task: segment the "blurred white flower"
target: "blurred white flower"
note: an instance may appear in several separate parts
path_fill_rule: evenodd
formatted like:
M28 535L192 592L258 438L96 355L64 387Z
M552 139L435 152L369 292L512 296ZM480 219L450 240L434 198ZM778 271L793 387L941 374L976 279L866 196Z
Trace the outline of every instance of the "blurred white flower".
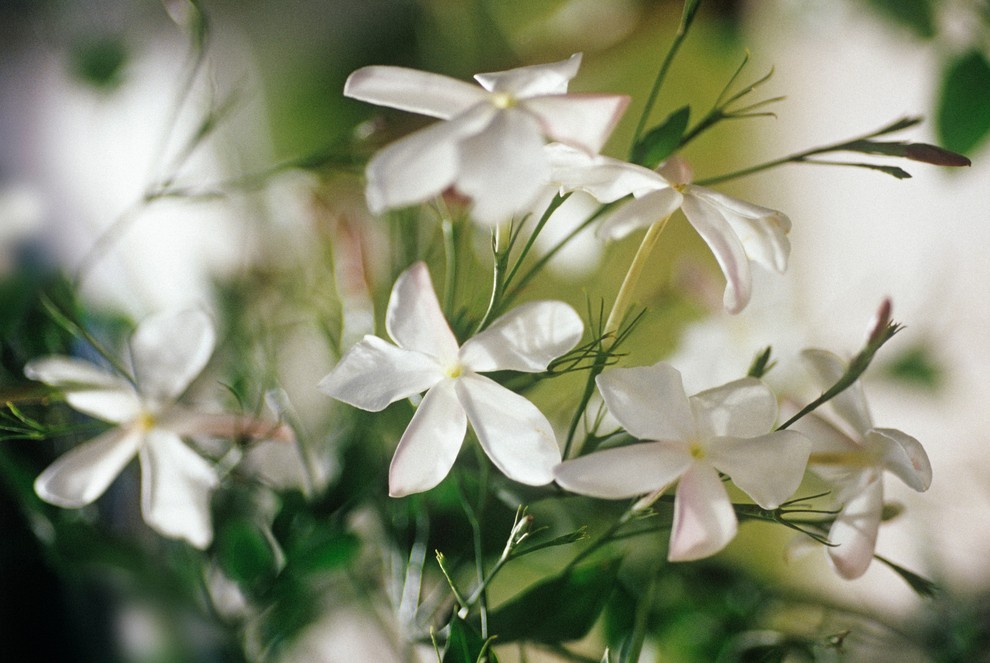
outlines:
M550 362L575 346L584 330L577 312L563 302L543 301L523 304L493 322L490 327L459 346L443 315L425 264L418 261L400 276L393 287L386 315L386 327L396 346L370 335L351 348L319 386L327 395L366 411L380 411L393 402L426 391L395 452L389 471L389 494L396 497L429 490L445 478L458 454L469 420L483 448L496 466L508 477L525 484L540 485L553 481L552 469L560 460L560 453L550 422L530 401L478 373L505 370L540 373Z
M424 202L452 187L473 200L472 217L491 226L503 222L530 204L547 182L550 166L543 148L546 137L594 154L601 149L629 101L627 96L599 94L567 94L567 86L580 67L581 55L577 54L564 61L474 76L481 88L446 76L399 67L371 66L354 71L345 84L344 95L368 102L445 119L386 146L373 157L367 167L367 201L373 212Z
M754 378L742 379L687 398L679 371L662 362L652 366L607 370L596 379L609 411L632 436L651 442L608 449L562 463L554 472L558 484L573 492L609 499L620 499L651 493L657 496L677 480L673 524L668 554L670 561L686 561L710 556L723 549L736 534L738 521L719 474L723 473L763 508L774 509L793 494L802 480L811 445L801 434L791 431L771 432L777 413L777 402L769 387Z

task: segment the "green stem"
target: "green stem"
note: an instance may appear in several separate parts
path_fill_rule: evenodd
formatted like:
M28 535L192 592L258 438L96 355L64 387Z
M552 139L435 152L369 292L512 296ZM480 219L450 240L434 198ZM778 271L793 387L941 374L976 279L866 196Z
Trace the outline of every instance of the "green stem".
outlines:
M491 296L485 314L475 330L475 334L479 333L485 329L495 316L504 292L504 284L507 262L507 253L501 250L501 239L502 229L500 225L493 230L492 245L494 257L493 266L493 279Z
M603 348L607 350L614 342L617 332L631 305L633 294L647 260L655 247L671 216L667 216L652 225L644 236L623 280L604 328L603 333Z

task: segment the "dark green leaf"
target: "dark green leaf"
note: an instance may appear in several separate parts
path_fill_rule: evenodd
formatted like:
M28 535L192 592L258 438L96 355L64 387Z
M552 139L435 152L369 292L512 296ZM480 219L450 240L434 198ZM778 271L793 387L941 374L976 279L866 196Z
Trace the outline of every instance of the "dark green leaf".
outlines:
M659 125L651 129L636 145L632 154L633 162L649 168L655 168L676 150L686 130L690 114L690 106L684 106L673 113Z
M123 42L120 38L106 37L99 39L85 41L76 45L72 55L72 69L75 76L82 81L96 88L104 90L111 90L117 87L123 80L123 71L127 58L127 52Z
M937 359L927 346L918 346L908 349L886 366L884 371L889 377L908 384L934 391L938 390L943 384L944 372Z
M938 107L937 126L941 143L950 150L962 153L970 152L980 144L990 132L990 66L983 54L977 51L972 51L951 63L945 73Z
M613 588L619 566L619 559L614 559L594 564L573 568L557 576L534 585L498 608L489 615L489 629L502 642L526 640L548 643L559 643L581 638L591 629L602 610Z
M320 529L314 529L306 539L297 543L288 553L288 566L293 572L300 573L322 572L342 567L352 560L357 553L360 544L357 538L350 533Z
M236 582L250 584L273 577L276 571L275 554L267 538L257 525L247 518L236 518L225 522L218 532L215 547L216 558L223 572Z
M870 0L870 4L881 13L903 26L909 29L922 38L929 39L935 35L935 18L932 4L932 0Z
M874 558L884 564L896 573L922 598L933 598L938 591L938 587L936 583L910 570L903 567L880 555L875 554Z
M498 659L490 647L490 640L486 640L469 624L455 615L450 624L450 630L446 648L443 655L442 663L498 663Z

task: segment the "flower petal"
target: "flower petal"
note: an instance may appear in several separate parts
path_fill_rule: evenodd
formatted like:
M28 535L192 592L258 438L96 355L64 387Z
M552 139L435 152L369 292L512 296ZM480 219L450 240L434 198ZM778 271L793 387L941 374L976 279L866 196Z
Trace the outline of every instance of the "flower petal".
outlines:
M749 203L707 188L693 186L689 188L690 194L720 209L741 242L748 257L766 268L781 272L785 271L790 251L790 243L787 237L791 224L789 218L781 212Z
M766 384L755 378L744 378L699 393L689 398L700 433L705 438L727 436L745 438L763 435L769 432L775 421L778 410L776 399L773 393Z
M517 68L511 70L478 74L474 77L482 87L491 92L510 94L518 99L539 95L566 94L569 81L575 77L581 65L582 53L576 53L566 60Z
M72 449L58 458L41 473L34 482L34 488L39 497L50 504L66 508L77 508L89 504L102 495L107 488L136 454L143 438L143 432L137 427L125 428L114 428Z
M669 183L656 173L644 167L602 156L591 155L586 152L561 143L551 143L544 147L551 164L551 181L563 191L581 190L588 193L601 203L610 203L630 194L639 197L656 190L671 188Z
M571 492L606 499L625 499L652 492L669 485L684 473L694 460L684 445L666 442L648 442L608 449L563 462L553 470L557 484Z
M727 280L723 301L726 308L730 313L737 313L746 307L751 295L751 273L747 255L742 243L734 232L721 209L693 195L686 195L681 206L682 210L690 223L709 247Z
M156 420L157 427L173 432L183 437L196 437L253 441L270 440L291 443L295 441L295 435L291 427L284 423L251 416L221 413L204 413L173 406Z
M543 134L552 139L584 150L596 155L605 144L629 103L630 97L623 95L595 94L569 94L532 97L521 102L520 106L538 118Z
M469 83L442 75L407 68L390 66L368 66L354 71L348 78L344 87L344 96L375 104L448 120L476 104L484 102L488 96L485 91Z
M424 202L437 196L454 183L460 164L460 141L467 137L484 129L497 111L494 107L484 104L474 107L450 120L433 124L406 136L382 148L371 158L366 169L366 198L370 210L376 214L393 209Z
M684 198L677 190L667 187L646 194L641 197L624 203L614 211L605 215L600 224L596 234L602 239L611 240L619 239L638 229L648 227L668 217L676 211L683 203Z
M400 440L390 465L389 476L389 494L393 497L399 497L428 490L439 484L449 472L457 456L463 442L467 426L466 416L454 391L452 380L444 380L429 390L420 404Z
M212 355L216 339L216 333L211 319L205 311L198 309L189 309L177 312L168 312L148 317L138 325L130 341L130 346L136 378L140 393L151 403L158 405L175 401L204 368Z
M828 554L833 565L840 576L847 579L854 579L863 575L871 562L873 557L883 505L881 480L879 476L851 500L847 502L831 527L828 538L830 543L836 544L827 548Z
M714 467L729 476L736 485L750 496L757 504L766 509L774 509L794 494L802 481L809 457L811 442L798 432L784 430L758 437L744 438L723 437L711 441L707 457Z
M159 429L151 429L139 454L142 473L142 512L145 522L151 527L167 537L184 539L197 548L204 549L211 543L213 536L210 503L212 492L220 483L213 466L184 443L176 434Z
M927 454L919 441L914 438L896 429L882 428L875 428L866 435L871 447L875 444L883 450L883 467L899 478L907 485L916 491L923 492L929 488L932 480L932 468Z
M476 372L485 372L499 370L514 370L526 372L539 372L545 370L551 361L571 350L583 335L583 323L573 308L563 302L553 301L538 301L518 306L496 320L484 331L465 342L460 351L460 361L467 367Z
M535 119L517 109L499 110L485 130L461 141L460 165L455 184L458 191L472 199L472 217L483 224L496 225L507 221L515 214L527 209L549 180L549 166L539 126Z
M857 380L854 384L838 394L830 402L835 413L853 428L854 432L864 435L873 425L861 382ZM824 390L833 386L847 370L847 364L840 357L826 350L814 349L807 349L801 352L801 358L815 376L820 387Z
M867 452L863 446L850 438L826 420L814 414L809 414L793 424L791 429L803 434L812 442L812 452L809 458L809 469L817 475L836 486L832 494L841 502L843 498L838 496L846 491L859 492L863 479L864 458Z
M552 428L546 418L531 402L485 377L477 375L466 375L456 381L457 395L485 452L497 467L509 478L528 485L543 485L553 481L553 468L561 462L561 454Z
M425 263L417 261L400 275L393 286L386 313L386 328L389 335L401 348L418 352L437 359L444 365L457 361L459 346L443 314Z
M329 396L363 410L377 412L394 402L430 388L444 377L442 370L435 360L421 353L396 347L377 337L367 336L351 348L329 374L319 383L318 388Z
M668 364L661 362L649 367L617 368L607 370L596 378L596 383L610 412L631 435L640 439L653 440L689 441L696 437L696 429L689 402L684 390L680 373Z
M710 556L722 550L735 536L737 529L737 519L725 489L716 472L707 463L693 463L681 478L675 494L675 511L668 553L669 561L690 561Z
M23 374L30 379L42 382L65 391L66 400L76 410L105 421L119 423L133 420L141 412L141 403L133 386L126 380L110 373L87 361L67 356L50 356L32 360L25 365Z

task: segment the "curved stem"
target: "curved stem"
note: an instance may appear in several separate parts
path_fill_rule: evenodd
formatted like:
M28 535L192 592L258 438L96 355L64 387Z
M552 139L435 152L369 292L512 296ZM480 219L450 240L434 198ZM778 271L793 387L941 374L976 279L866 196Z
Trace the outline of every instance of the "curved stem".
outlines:
M628 269L603 330L603 347L607 350L614 342L615 336L632 302L633 294L647 260L670 219L669 215L652 225L644 236L635 256Z

